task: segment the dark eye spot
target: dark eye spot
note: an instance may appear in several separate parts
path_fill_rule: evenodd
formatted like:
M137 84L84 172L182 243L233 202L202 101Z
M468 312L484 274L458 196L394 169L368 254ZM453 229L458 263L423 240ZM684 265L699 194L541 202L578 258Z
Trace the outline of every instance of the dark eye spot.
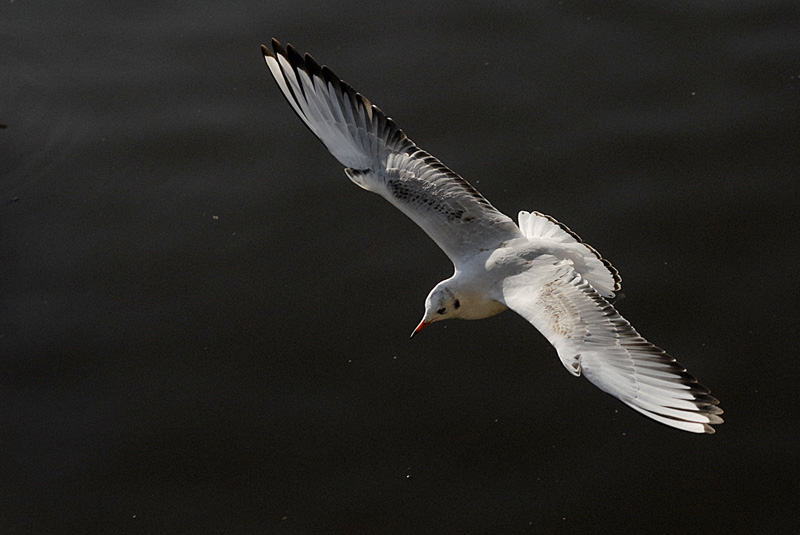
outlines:
M437 312L438 314L442 314L446 313L447 310L446 307L441 307Z
M458 299L456 299L454 303L454 308L457 309L460 307L460 303Z

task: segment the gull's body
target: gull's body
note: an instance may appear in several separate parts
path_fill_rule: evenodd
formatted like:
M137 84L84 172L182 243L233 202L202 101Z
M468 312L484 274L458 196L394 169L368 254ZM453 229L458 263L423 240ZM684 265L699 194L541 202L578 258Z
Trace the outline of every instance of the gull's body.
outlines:
M563 364L573 375L584 375L595 385L650 418L675 428L698 433L714 433L712 425L722 423L717 400L664 351L644 340L607 300L621 287L618 272L591 247L555 219L535 212L519 212L519 225L497 210L461 177L415 145L392 120L325 67L321 67L308 55L302 56L289 45L286 50L274 39L273 52L262 46L267 65L283 93L298 116L344 166L347 176L360 187L381 195L418 224L452 260L456 273L435 286L426 299L426 312L415 333L434 321L451 318L482 319L511 308L533 324L556 349Z

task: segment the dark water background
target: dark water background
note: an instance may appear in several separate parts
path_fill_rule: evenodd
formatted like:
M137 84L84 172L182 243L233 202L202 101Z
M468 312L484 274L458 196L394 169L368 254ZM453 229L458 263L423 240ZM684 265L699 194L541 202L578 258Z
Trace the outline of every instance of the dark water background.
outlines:
M0 532L8 533L518 533L522 532L795 533L800 529L798 378L798 230L800 111L800 9L797 2L464 2L457 7L431 2L237 2L34 2L15 0L0 6L0 210ZM274 36L313 54L389 113L416 142L466 177L502 211L539 210L566 222L621 270L626 297L617 306L647 338L669 350L721 399L727 421L713 437L683 433L652 423L565 370L544 338L512 312L483 321L438 323L409 343L429 288L452 272L448 260L421 231L381 199L358 189L292 113L263 65L258 46Z

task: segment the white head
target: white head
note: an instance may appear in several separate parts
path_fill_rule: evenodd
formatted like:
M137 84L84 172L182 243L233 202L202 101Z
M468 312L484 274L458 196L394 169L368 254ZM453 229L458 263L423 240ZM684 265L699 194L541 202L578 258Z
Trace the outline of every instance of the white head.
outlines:
M411 336L412 338L421 330L432 323L441 320L460 317L463 297L460 297L456 284L453 283L452 279L448 279L437 284L428 295L425 302L425 312L422 320L413 332Z
M437 284L426 297L424 317L412 334L412 338L420 331L432 323L441 320L454 318L469 319L480 319L492 316L506 310L506 305L491 297L492 292L475 284L479 280L471 279L466 280L457 272L454 276Z

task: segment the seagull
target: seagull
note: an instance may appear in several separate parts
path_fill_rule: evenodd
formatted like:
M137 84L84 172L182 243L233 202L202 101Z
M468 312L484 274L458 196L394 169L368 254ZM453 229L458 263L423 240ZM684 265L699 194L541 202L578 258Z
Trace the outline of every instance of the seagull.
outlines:
M294 47L272 40L272 50L262 45L263 56L274 79L295 113L341 164L350 180L365 190L379 194L421 227L454 263L454 275L433 287L425 301L425 312L412 337L434 322L454 318L474 320L489 317L511 308L538 329L555 348L563 365L573 376L584 376L593 384L645 416L673 428L696 433L715 433L712 426L723 422L717 399L665 351L645 340L609 302L620 289L621 277L612 265L568 227L551 217L538 212L520 211L517 224L501 212L464 179L419 147L380 109L308 54L301 55Z

